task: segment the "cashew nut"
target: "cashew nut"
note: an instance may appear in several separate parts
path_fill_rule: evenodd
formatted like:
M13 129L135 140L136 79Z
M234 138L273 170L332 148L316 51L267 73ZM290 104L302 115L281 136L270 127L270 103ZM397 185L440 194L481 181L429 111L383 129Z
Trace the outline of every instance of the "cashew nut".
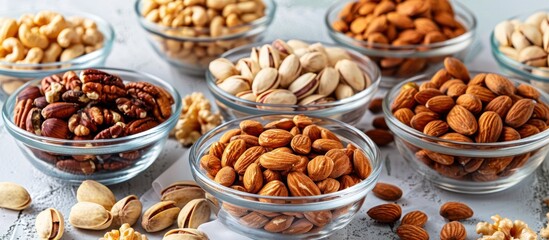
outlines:
M97 27L96 22L90 19L85 18L87 19L84 19L82 26L86 28L91 28L96 29Z
M73 28L66 28L61 31L57 37L57 41L60 46L64 48L68 47L73 43L78 43L80 39L79 38L78 34L76 32Z
M94 45L100 42L102 42L103 38L101 32L96 29L92 28L86 28L85 32L82 37L82 40L84 44L89 45Z
M65 20L62 15L57 15L46 25L44 25L40 27L40 32L49 38L56 38L61 31L65 28L66 24Z
M30 48L37 47L44 49L48 46L49 42L46 36L38 32L32 31L31 30L27 25L23 23L23 24L20 25L18 32L18 36L20 40L23 45Z
M84 19L83 17L73 16L68 18L67 17L67 22L70 28L71 27L75 27L82 26L84 21Z
M8 38L13 37L15 36L17 32L18 26L17 22L13 19L3 19L0 23L0 42Z
M35 25L33 20L34 16L31 14L23 14L18 20L18 25L25 24L29 27L33 27Z
M68 48L67 48L61 53L60 60L62 62L68 61L80 56L84 54L85 53L85 49L83 44L75 44Z
M5 60L9 62L15 62L24 58L24 48L22 44L17 38L12 37L7 39L2 42L2 46L9 54L5 55Z
M57 61L57 59L61 53L62 52L62 48L60 47L58 43L52 42L48 48L44 51L44 56L42 60L43 63L48 63Z
M53 21L54 18L58 16L60 16L60 14L52 11L40 11L34 16L33 20L35 24L40 26L48 24Z
M40 48L35 47L33 48L32 48L28 51L26 57L22 60L16 62L18 63L25 63L34 64L39 63L42 59L44 55L44 51Z

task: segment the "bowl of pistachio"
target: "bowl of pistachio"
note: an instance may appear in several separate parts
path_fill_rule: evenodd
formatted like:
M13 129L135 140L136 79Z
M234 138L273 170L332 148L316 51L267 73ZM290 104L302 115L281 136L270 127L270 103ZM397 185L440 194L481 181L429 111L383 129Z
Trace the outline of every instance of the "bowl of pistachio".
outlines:
M368 58L355 51L324 43L315 43L298 40L290 40L286 41L278 39L270 43L257 43L234 49L225 53L219 58L211 62L206 77L208 87L213 94L221 113L225 119L234 119L252 115L267 114L304 114L317 117L326 117L343 121L352 124L358 122L365 112L366 106L373 97L381 80L381 76L378 66Z

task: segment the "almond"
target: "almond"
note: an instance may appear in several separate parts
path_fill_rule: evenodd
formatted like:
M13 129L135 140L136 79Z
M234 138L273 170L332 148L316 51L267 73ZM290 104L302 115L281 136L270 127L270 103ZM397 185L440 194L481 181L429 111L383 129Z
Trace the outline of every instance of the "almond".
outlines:
M549 120L549 106L542 102L537 102L534 107L534 112L533 110L532 118L538 118L547 121Z
M446 95L452 98L455 98L460 96L466 93L467 85L466 85L462 83L457 83L452 85L447 89Z
M226 166L222 168L221 168L215 176L215 177L214 181L222 185L227 187L231 186L234 182L236 178L236 174L235 170L231 167L230 166Z
M241 139L242 141L243 139L246 144L246 147L260 146L259 145L258 137L251 135L237 135L232 137L231 136L230 142Z
M452 79L445 82L441 85L439 89L442 93L446 94L450 88L451 87L454 85L459 84L463 84L464 86L464 82L462 80L458 79Z
M368 107L368 108L372 113L377 114L375 113L379 113L383 110L382 109L383 98L374 98L370 103Z
M264 183L266 183L276 180L282 181L282 177L278 171L274 171L269 169L267 169L263 171Z
M545 131L547 128L547 124L544 120L538 119L531 119L526 123L537 127L540 132Z
M508 79L507 78L497 74L489 73L488 73L485 78L485 83L487 88L498 95L513 95L515 90L515 88L512 82Z
M226 144L230 142L230 139L234 136L241 134L241 130L239 129L230 129L222 135L219 141L219 142L224 143Z
M360 179L366 179L370 174L372 170L371 164L370 161L363 151L359 149L355 149L353 155L353 164L355 173L357 174Z
M485 79L487 74L485 73L480 73L472 78L468 84L468 85L472 85L485 86Z
M313 120L309 117L301 114L293 117L293 123L299 128L304 128L309 125L313 124Z
M317 227L321 227L331 222L332 218L332 212L328 210L324 210L326 211L304 212L304 217Z
M243 184L247 191L247 192L252 193L257 193L263 186L263 176L260 166L255 163L251 163L247 168L243 176Z
M336 135L331 131L325 128L319 127L321 130L321 138L324 139L329 139L341 142L341 141L337 135Z
M403 193L401 189L398 186L386 183L378 182L375 186L372 191L376 197L386 201L396 201L401 198Z
M410 126L415 129L422 132L427 124L432 121L436 120L439 118L438 114L430 112L422 112L417 114L412 118L410 122Z
M252 120L242 120L239 125L242 132L251 135L258 137L263 131L263 126L260 122Z
M421 228L425 225L428 220L428 217L424 212L420 211L412 211L404 215L401 221L401 225L410 224L410 225L414 225Z
M381 129L373 129L365 132L366 135L379 146L384 146L389 144L393 142L394 138L391 132Z
M239 175L243 175L249 165L256 161L260 156L266 152L265 148L260 146L249 147L246 151L244 151L237 160L234 165L234 169L238 172Z
M406 125L410 126L411 119L413 118L415 114L410 109L406 108L401 108L394 112L393 114L395 118Z
M497 97L497 95L493 93L493 92L486 88L478 85L469 85L466 91L467 94L472 94L478 97L483 103L487 103L493 100L493 99Z
M443 93L437 89L430 88L426 88L428 89L421 90L415 94L414 99L420 104L425 105L429 99L434 98L432 97L443 95Z
M470 111L471 113L476 114L482 111L482 107L483 107L481 100L479 98L472 94L464 94L460 96L456 99L456 104L461 106Z
M524 124L518 129L517 130L521 137L521 139L526 138L533 135L537 134L541 131L535 126L530 124Z
M300 172L290 172L287 176L288 187L292 196L311 196L320 195L320 190L316 184L306 175Z
M298 154L307 154L310 152L311 148L311 139L308 137L304 135L298 134L292 138L291 144L291 148Z
M427 232L423 229L417 226L409 224L405 224L400 226L397 228L397 234L401 240L428 240L429 236Z
M288 229L291 225L295 217L291 216L283 215L279 215L270 220L266 225L265 223L264 229L269 232L278 233L276 232L281 232Z
M455 104L454 100L451 97L444 95L440 96L436 96L429 99L425 105L428 109L434 112L439 113L445 113L449 111L453 108Z
M367 215L369 216L376 221L383 223L393 223L399 220L401 216L402 212L401 208L398 204L392 203L386 203L388 204L383 204L373 207L367 211Z
M282 147L288 145L291 141L293 137L293 135L289 132L285 130L279 129L270 129L263 132L259 135L259 144L264 147L271 148L275 148Z
M508 112L505 118L505 123L510 126L516 128L520 127L528 121L532 115L534 110L535 105L535 101L530 99L521 99L514 104Z
M451 221L456 221L463 220L469 218L473 216L473 211L470 207L463 203L457 202L447 202L440 207L440 211L439 212L441 216Z
M312 141L314 141L321 138L321 130L318 126L314 125L309 125L304 128L303 129L302 134L306 136Z
M503 128L503 123L499 115L495 112L489 111L485 111L480 117L478 121L479 128L477 137L476 138L476 142L481 143L497 142L499 138Z
M463 107L459 105L457 105L452 108L448 114L446 119L449 126L455 131L464 135L473 135L478 129L478 124L473 114Z
M238 221L243 225L247 227L256 229L261 228L269 221L269 219L261 214L257 212L253 212L241 217Z
M448 72L446 69L440 69L440 70L436 72L433 76L430 81L433 83L438 87L442 86L444 83L452 79L452 77ZM442 92L444 92L443 90Z
M280 152L269 152L262 154L259 158L259 162L261 166L267 169L278 171L282 171L291 170L292 166L300 161L300 157L296 155L290 153Z
M240 139L231 142L228 144L223 153L221 161L223 167L228 166L229 166L233 167L235 163L238 159L246 150L246 144L244 140Z
M443 135L439 138L452 141L461 142L472 143L473 141L469 138L461 134L457 133L448 133ZM448 143L439 142L439 144L449 146L455 146L454 144Z
M491 111L496 112L503 120L510 109L512 107L513 103L512 99L508 96L503 95L495 98L486 105L485 110L486 111Z
M386 122L384 117L382 116L381 116L374 118L374 120L372 122L372 126L375 128L385 130L389 130L389 128Z
M278 180L273 180L266 183L257 194L259 195L266 196L274 196L287 197L289 194L288 190L283 182L282 182ZM259 198L260 203L261 202L274 203L285 203L285 201L283 200L273 200L269 199Z
M533 87L529 85L522 83L517 87L517 92L520 96L536 100L538 100L540 96L540 93Z
M340 186L340 182L332 178L326 178L326 179L317 183L317 185L322 193L322 194L326 194L335 192L339 191Z
M284 234L300 234L309 232L314 226L313 224L306 219L300 219L293 222L288 229L282 232Z
M334 167L332 171L329 176L331 178L337 178L345 174L349 174L353 171L353 167L351 162L348 156L346 155L345 150L341 149L333 149L328 151L325 155L326 157L330 157L333 161L334 163Z
M427 150L424 149L427 156L432 160L443 165L450 165L454 163L454 156L444 154L431 151Z
M294 164L290 171L297 171L301 172L306 173L307 169L307 164L308 166L309 161L308 157L304 156L298 156L300 157L300 161L298 163Z
M353 175L344 175L337 179L340 183L340 191L353 186L357 184L361 181L361 179Z
M202 157L200 161L200 166L209 174L213 176L215 176L222 167L221 160L218 158L210 154L207 154Z
M221 159L222 157L223 152L227 145L226 143L218 142L213 142L209 149L209 154L218 158Z
M324 153L332 149L339 149L343 148L342 142L330 139L318 139L313 142L312 147L315 151L320 153Z
M425 127L423 131L426 135L433 136L437 137L444 134L448 131L449 127L447 123L441 120L436 120L429 122Z
M328 157L324 156L318 156L308 162L307 169L308 175L311 180L316 181L321 181L327 178L331 173L334 167L334 163L332 159Z
M391 106L391 111L393 112L399 109L404 108L410 108L410 109L414 107L416 103L414 98L415 94L417 94L418 90L414 88L405 88L407 89L402 89L398 96L396 97Z
M274 121L269 123L264 126L264 129L281 129L289 131L294 127L295 127L295 123L294 123L293 119L284 118L276 121Z
M468 237L467 236L466 230L462 223L456 221L452 221L444 225L441 230L440 235L440 240L464 240Z
M429 81L427 82L423 82L419 87L419 91L425 90L428 89L437 89L438 91L438 86L434 83Z
M469 71L468 70L461 60L451 57L446 57L444 60L444 66L447 71L451 75L455 78L459 79L467 83L470 79Z

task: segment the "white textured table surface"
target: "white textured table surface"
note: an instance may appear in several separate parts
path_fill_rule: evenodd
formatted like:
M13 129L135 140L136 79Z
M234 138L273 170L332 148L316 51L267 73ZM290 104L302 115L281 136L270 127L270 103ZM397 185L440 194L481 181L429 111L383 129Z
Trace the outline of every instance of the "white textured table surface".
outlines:
M437 213L438 206L445 201L458 199L469 203L476 212L475 217L465 222L468 231L469 240L475 238L474 225L478 220L489 220L489 216L498 213L514 219L523 219L537 231L542 226L546 209L542 208L541 199L549 193L549 167L545 165L535 174L513 188L500 193L483 196L473 196L450 193L434 188L426 181L415 175L391 147L383 150L385 156L392 151L381 179L397 183L404 189L405 197L398 202L404 206L404 211L415 209L424 210L432 216L426 227L433 239L437 239L443 220ZM10 0L0 0L0 10L5 10L35 7L42 8L65 6L99 15L112 23L115 29L116 37L113 50L107 61L108 66L135 69L151 73L173 83L182 95L195 91L204 91L210 97L203 80L186 76L171 67L156 55L146 41L143 30L139 27L134 13L132 0L97 0L93 1L75 0L16 1ZM26 187L32 195L33 203L29 209L19 212L0 209L0 239L35 239L34 220L37 213L48 207L58 208L64 215L67 221L70 207L76 202L75 196L76 188L46 176L36 170L26 161L13 140L3 131L0 136L0 181L10 181L18 183ZM326 8L333 1L306 1L278 0L278 10L274 21L267 33L267 40L278 38L300 38L308 40L330 41L323 23L323 16ZM473 62L469 64L471 68L496 71L496 66L489 51L488 36L493 26L498 22L508 17L546 7L541 5L543 1L530 0L520 1L507 0L503 1L493 0L468 0L463 2L476 13L479 22L478 35L484 48ZM111 186L118 199L130 194L141 195L151 187L151 183L156 177L181 156L184 150L174 141L169 141L160 157L149 169L127 182ZM364 209L346 228L337 232L331 239L392 239L396 237L393 226L376 224L364 214ZM64 239L97 239L105 232L77 231L67 223ZM374 197L368 196L365 209L378 202ZM368 122L366 115L359 127L366 127Z

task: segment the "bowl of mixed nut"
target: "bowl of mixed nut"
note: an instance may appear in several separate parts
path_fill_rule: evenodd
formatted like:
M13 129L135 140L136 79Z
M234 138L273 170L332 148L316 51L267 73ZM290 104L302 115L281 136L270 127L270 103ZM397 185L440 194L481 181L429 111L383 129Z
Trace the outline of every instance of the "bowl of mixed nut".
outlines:
M179 94L171 85L152 75L128 70L109 68L73 70L30 81L9 97L3 107L2 116L7 132L15 139L18 146L26 158L39 170L47 175L71 182L78 183L89 178L105 184L118 183L132 178L152 164L160 153L171 129L175 126L182 106Z
M394 87L386 96L383 103L383 110L386 117L387 124L394 134L396 145L403 157L421 174L438 186L451 191L466 193L487 193L500 191L509 188L532 174L543 161L549 151L549 95L541 90L527 83L495 73L469 72L462 62L454 58L447 58L444 62L445 67L432 75L421 75L410 79Z
M473 13L459 2L446 0L436 1L422 0L400 1L362 1L349 0L335 2L326 12L325 21L330 37L337 43L355 50L373 59L379 66L383 75L382 86L391 87L408 78L423 73L427 73L439 67L444 57L449 56L465 59L468 55L475 39L477 20Z
M218 219L230 229L255 239L317 239L325 237L346 226L362 206L366 196L373 188L380 174L383 162L378 148L362 131L342 122L326 118L308 117L304 115L262 115L233 120L209 132L192 146L190 155L191 171L198 185L218 200L219 208Z
M252 115L267 114L303 114L340 120L350 124L357 123L365 113L367 105L377 90L381 77L378 67L368 58L355 51L335 46L331 44L307 42L295 39L286 41L278 39L270 43L257 43L241 47L230 51L210 63L206 78L208 87L213 94L221 113L225 119L234 119Z
M148 33L148 40L159 56L184 72L195 75L203 75L208 66L209 62L217 58L223 53L233 48L261 40L265 31L272 21L276 7L274 0L217 1L198 0L194 1L172 0L165 1L153 0L136 0L135 9L140 24Z
M511 75L530 81L531 84L549 93L549 10L546 9L532 13L520 15L501 22L495 26L490 38L492 53L496 61L502 70Z
M24 83L23 79L31 79L46 76L70 68L84 68L103 65L111 50L114 37L114 31L110 23L95 15L72 11L55 11L45 10L33 12L28 10L17 10L0 12L0 27L1 31L0 36L0 83L2 87L0 93L7 96Z

